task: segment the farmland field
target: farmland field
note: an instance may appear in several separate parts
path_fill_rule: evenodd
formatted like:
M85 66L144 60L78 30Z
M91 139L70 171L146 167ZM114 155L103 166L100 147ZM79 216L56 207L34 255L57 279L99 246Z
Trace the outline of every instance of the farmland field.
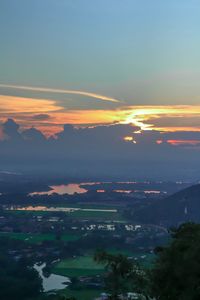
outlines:
M72 211L63 211L68 217L76 219L91 220L100 220L105 221L103 220L110 221L124 221L124 219L120 213L116 211L112 211L112 207L108 209L104 207L102 208L96 208L91 207L87 209L89 210L81 210L83 209ZM21 210L15 209L17 210L9 210L10 213L21 215L28 214L36 216L42 216L47 215L53 213L51 211L39 210L34 210L36 211L30 210ZM101 212L101 209L105 210Z
M94 211L83 211L79 210L81 211L77 211L69 213L72 218L88 219L99 220L108 220L112 221L116 220L118 221L122 220L122 216L118 213L116 212Z
M92 289L87 289L75 290L71 290L67 288L61 292L60 295L66 296L69 297L74 297L78 300L92 300L98 297L103 291Z
M45 241L52 241L56 240L56 235L54 234L41 234L23 233L2 233L1 231L0 235L1 237L6 236L4 237L9 237L15 239L22 240L31 243L39 243ZM73 241L78 240L81 236L82 235L68 234L63 234L61 237L62 240L67 241Z
M52 273L58 274L60 275L72 277L87 276L97 275L102 273L104 272L104 268L103 266L98 264L94 261L92 256L81 256L83 257L78 257L70 259L63 260L53 267Z

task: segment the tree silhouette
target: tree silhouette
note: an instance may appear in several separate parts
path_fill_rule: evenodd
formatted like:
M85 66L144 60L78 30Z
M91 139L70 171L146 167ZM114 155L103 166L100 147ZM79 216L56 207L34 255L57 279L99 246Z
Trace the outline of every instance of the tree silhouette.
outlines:
M132 290L134 289L134 281L137 282L138 278L140 275L139 267L125 256L120 254L116 255L113 255L108 253L104 251L99 251L95 254L94 259L96 262L104 265L107 272L106 271L107 274L105 278L105 284L108 291L111 295L110 294L110 299L115 300L119 299L119 295Z
M156 299L163 300L196 300L200 299L200 224L187 223L182 225L177 229L171 230L173 240L170 245L166 247L159 247L157 250L158 259L152 272L152 289L153 295Z

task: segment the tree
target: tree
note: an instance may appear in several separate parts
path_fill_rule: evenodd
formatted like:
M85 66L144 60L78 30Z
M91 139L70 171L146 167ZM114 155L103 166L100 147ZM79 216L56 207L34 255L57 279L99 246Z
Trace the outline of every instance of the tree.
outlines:
M135 264L125 256L120 254L116 255L113 255L108 253L104 251L100 251L95 254L94 259L97 263L100 263L104 265L107 272L107 274L105 280L106 287L108 291L111 294L110 299L115 300L117 300L119 295L129 291L132 291L134 287L133 281L138 279L136 278L140 275L138 266Z
M46 300L78 300L74 297L73 297L62 295L55 295L57 296L51 295L47 295L49 296L43 296L45 297L40 299L43 300L43 299Z
M12 300L15 299L25 300L32 299L40 295L43 290L42 287L42 281L38 274L36 270L24 264L24 262L16 262L7 255L0 255L0 299Z
M170 245L165 247L159 247L157 250L157 255L158 257L151 275L152 287L152 294L156 299L163 300L200 300L200 224L189 223L181 225L178 229L171 229L172 241Z

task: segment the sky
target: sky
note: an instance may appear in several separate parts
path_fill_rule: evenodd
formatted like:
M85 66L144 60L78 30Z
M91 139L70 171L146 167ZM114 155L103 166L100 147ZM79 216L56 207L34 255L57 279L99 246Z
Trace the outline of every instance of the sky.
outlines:
M200 23L200 2L196 0L170 0L166 1L154 0L58 0L0 0L0 33L1 37L0 58L0 122L4 123L7 118L12 118L25 129L33 126L39 129L47 136L54 135L61 130L64 124L72 124L78 126L93 126L105 124L132 124L142 130L163 132L194 132L195 139L190 137L190 141L199 143L195 133L200 131L200 62L199 58L200 48L200 37L199 33ZM182 144L182 139L177 136L177 140Z

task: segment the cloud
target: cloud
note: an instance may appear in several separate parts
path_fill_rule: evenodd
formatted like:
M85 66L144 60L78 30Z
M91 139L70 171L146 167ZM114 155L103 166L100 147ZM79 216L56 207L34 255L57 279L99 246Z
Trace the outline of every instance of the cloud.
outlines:
M157 116L157 118L153 118L146 121L147 124L152 124L153 122L154 128L155 127L160 129L165 127L168 129L166 130L171 130L176 131L181 129L186 131L198 130L200 127L200 112L197 107L197 111L196 114L194 114L190 113L190 108L188 108L188 112L187 110L185 114L181 113L181 115L178 111L176 115L167 115Z
M123 101L114 98L98 94L89 92L76 90L62 89L56 89L40 87L25 86L15 85L0 84L0 87L3 88L14 89L26 91L37 92L51 93L58 94L71 94L85 96L92 98L98 99L104 101L118 103Z
M50 115L46 114L37 114L30 117L32 118L30 119L38 121L48 120L52 117Z
M2 126L3 135L5 139L11 139L11 141L16 141L16 140L18 141L21 137L20 133L19 132L19 128L20 126L11 119L8 119Z
M32 125L43 131L44 135L52 135L61 130L63 124L67 123L79 126L93 126L103 124L111 124L115 123L122 124L131 124L138 127L142 130L172 131L200 131L200 105L182 105L160 106L124 106L116 107L113 109L93 109L70 109L62 107L56 100L42 99L0 95L0 120L3 121L7 118L14 118L24 128L28 128Z
M39 114L49 112L53 112L58 111L63 109L61 106L57 105L56 101L52 100L44 99L38 99L32 98L18 97L14 96L0 95L0 115L2 116L6 114L11 114L18 113L22 114L23 113L27 114L28 113L32 114L37 113Z
M32 141L43 142L45 141L45 136L38 130L34 128L29 128L31 129L24 130L22 133L22 137L26 140Z
M141 176L144 178L182 178L187 175L189 179L199 176L200 165L199 161L200 145L200 132L161 132L156 130L139 132L139 127L128 124L114 124L83 127L78 127L71 124L67 124L63 125L63 129L58 132L55 137L47 138L37 129L31 128L25 130L21 128L13 120L9 120L2 124L3 131L7 138L0 142L0 164L4 169L12 167L13 170L22 172L26 170L33 172L43 172L57 174L61 173L76 178L80 178L86 176L104 176L134 178Z
M195 147L200 145L200 139L198 140L191 140L185 139L187 140L167 140L167 144L168 143L174 146L191 146L189 147L193 146Z
M124 109L123 107L121 108L122 114L125 113L124 120L123 122L128 123L132 123L139 126L145 130L152 129L162 131L182 131L180 130L189 131L200 131L200 123L196 120L200 119L200 105L170 105L158 106L131 106Z

